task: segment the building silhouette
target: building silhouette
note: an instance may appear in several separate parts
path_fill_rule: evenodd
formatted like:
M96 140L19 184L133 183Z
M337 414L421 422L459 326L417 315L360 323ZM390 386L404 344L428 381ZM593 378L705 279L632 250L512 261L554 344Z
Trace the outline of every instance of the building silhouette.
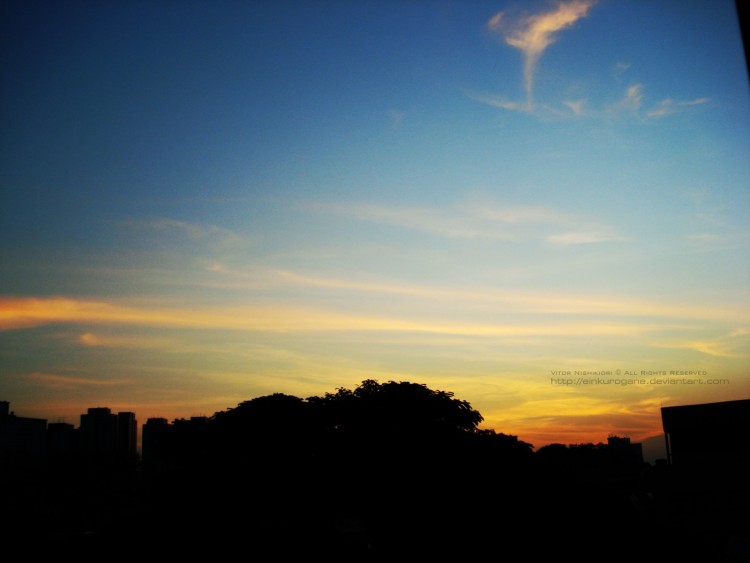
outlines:
M607 449L611 456L622 463L639 466L644 463L642 443L632 443L629 437L620 437L612 435L607 438Z
M115 414L107 407L88 408L87 414L81 414L79 431L80 437L79 442L82 455L90 461L113 462L124 462L135 461L137 454L137 422L134 412L122 412Z
M137 422L135 413L131 412L118 412L117 418L116 456L123 460L134 460L137 456Z
M61 422L53 422L47 424L47 456L55 460L72 458L78 450L78 437L77 432L73 424Z
M113 414L109 408L104 407L88 408L87 414L80 415L80 424L79 428L81 451L84 456L91 459L114 459L117 440L117 416Z
M47 421L43 419L20 417L10 411L10 403L6 401L0 401L0 464L4 467L11 465L24 465L30 463L35 463L43 460L46 454L46 439Z
M164 450L170 427L167 419L159 417L157 418L148 418L142 429L142 461L144 469L149 469L160 468L164 462Z
M667 459L668 464L677 467L700 469L718 464L725 466L747 465L750 458L750 399L667 407L661 407L662 423L666 441Z

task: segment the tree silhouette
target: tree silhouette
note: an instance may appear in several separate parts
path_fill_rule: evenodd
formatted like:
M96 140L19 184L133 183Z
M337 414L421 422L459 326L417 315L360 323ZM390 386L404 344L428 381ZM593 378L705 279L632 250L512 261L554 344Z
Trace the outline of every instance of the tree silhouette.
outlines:
M328 499L340 513L350 514L364 525L370 535L372 544L385 552L420 555L462 551L481 545L475 537L470 543L463 540L474 536L481 528L478 522L487 502L492 502L496 492L508 490L508 484L494 488L495 483L477 479L478 475L493 475L499 481L511 467L518 468L532 458L532 447L513 437L478 428L484 417L466 401L457 399L451 392L430 389L424 384L390 381L383 384L368 378L353 390L341 388L322 397L312 397L307 400L317 412L326 430L325 469L322 480L332 492ZM505 495L500 512L511 509L509 497Z
M439 390L432 390L423 384L390 381L380 385L376 380L366 379L353 391L341 388L334 394L326 394L322 400L324 404L334 405L337 415L341 416L340 424L353 428L418 433L430 433L475 432L483 419L482 415L471 407L468 402L454 398L453 393Z
M339 388L336 393L328 393L323 397L312 397L307 400L314 408L323 426L336 438L338 447L350 446L357 442L370 448L394 449L408 444L414 447L415 443L428 444L439 438L446 439L453 436L476 432L479 424L483 419L480 413L472 408L468 402L456 399L450 392L432 390L423 384L390 381L382 384L368 378L353 390Z

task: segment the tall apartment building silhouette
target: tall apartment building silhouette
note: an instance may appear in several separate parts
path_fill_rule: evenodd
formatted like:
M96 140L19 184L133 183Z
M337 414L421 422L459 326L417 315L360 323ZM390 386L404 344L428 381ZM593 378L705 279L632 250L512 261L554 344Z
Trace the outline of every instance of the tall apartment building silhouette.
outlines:
M47 455L50 459L57 460L72 458L77 451L77 440L78 436L75 428L73 424L62 422L51 422L47 424Z
M134 459L137 455L137 422L135 413L131 412L119 412L117 415L117 433L116 446L117 454L125 459Z
M134 412L121 412L114 415L108 407L89 408L86 414L82 414L80 418L80 445L83 455L92 460L111 461L126 461L135 460L137 453L137 422Z
M157 417L155 418L148 418L142 429L142 460L144 468L149 469L159 467L162 462L164 442L167 437L170 430L170 426L166 418Z
M0 401L0 466L10 463L24 462L41 459L46 454L46 435L47 421L43 419L20 417L10 411L10 403L6 401Z

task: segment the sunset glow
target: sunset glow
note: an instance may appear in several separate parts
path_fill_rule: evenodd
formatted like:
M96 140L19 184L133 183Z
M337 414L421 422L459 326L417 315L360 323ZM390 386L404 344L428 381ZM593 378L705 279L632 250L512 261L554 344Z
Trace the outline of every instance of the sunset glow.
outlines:
M0 396L19 415L72 422L93 405L135 412L140 424L150 417L178 418L212 414L252 398L278 392L305 398L355 386L364 379L409 381L452 392L484 415L483 425L533 444L600 442L613 433L638 441L661 435L660 406L750 398L750 89L734 2L564 2L383 3L377 2L135 3L76 6L44 2L10 3L2 20L3 127L0 177Z

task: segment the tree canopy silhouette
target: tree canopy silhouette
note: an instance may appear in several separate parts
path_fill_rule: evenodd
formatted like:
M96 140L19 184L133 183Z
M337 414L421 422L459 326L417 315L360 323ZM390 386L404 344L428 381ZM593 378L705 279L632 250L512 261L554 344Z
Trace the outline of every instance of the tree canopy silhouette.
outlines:
M195 460L196 451L204 451L214 465L251 465L256 468L269 464L321 462L327 458L359 458L364 454L371 460L376 457L382 460L390 456L410 457L430 455L424 461L434 461L434 455L467 455L469 450L518 455L530 454L532 446L513 437L478 428L484 417L467 401L456 398L452 392L431 389L424 384L402 381L379 382L373 379L366 379L353 389L339 388L334 392L304 399L278 392L239 403L236 407L217 412L199 425L184 421L172 428L171 453L176 449L190 448L193 454L181 458ZM188 435L194 431L196 439L191 442Z
M305 536L286 543L301 546L320 541L361 551L370 543L385 553L400 552L408 546L424 549L424 537L454 537L454 546L464 545L460 538L478 531L475 517L492 498L502 513L514 512L520 501L507 484L515 479L514 489L527 489L516 480L533 457L532 446L510 436L479 428L484 417L466 401L456 398L452 392L431 389L423 383L366 379L353 389L341 388L321 396L302 398L280 393L254 398L200 421L184 421L173 427L172 456L184 447L195 453L171 457L178 470L158 480L159 496L152 513L164 506L189 508L214 515L210 522L201 522L201 532L208 530L211 536L242 536L250 525L257 540L273 541L292 530ZM196 432L192 447L186 433ZM492 476L490 481L476 478L481 475ZM350 538L352 525L357 532Z
M367 379L353 390L339 388L336 393L326 393L324 397L312 397L307 400L320 409L326 419L342 432L389 433L447 434L476 432L484 417L466 401L455 399L452 392L430 389L424 384L391 381L381 384L372 379Z

